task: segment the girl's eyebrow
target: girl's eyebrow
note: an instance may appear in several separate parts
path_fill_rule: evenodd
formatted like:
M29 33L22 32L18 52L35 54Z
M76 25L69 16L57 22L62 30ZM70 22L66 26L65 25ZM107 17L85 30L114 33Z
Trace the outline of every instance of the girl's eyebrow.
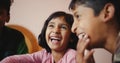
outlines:
M71 27L67 24L62 24L60 25L67 26L69 28Z
M65 25L63 26L71 27L69 25L65 23L61 23L60 25ZM54 22L50 22L47 24L56 24Z
M50 22L47 24L54 24L54 22Z
M60 24L62 25L69 26L66 24Z

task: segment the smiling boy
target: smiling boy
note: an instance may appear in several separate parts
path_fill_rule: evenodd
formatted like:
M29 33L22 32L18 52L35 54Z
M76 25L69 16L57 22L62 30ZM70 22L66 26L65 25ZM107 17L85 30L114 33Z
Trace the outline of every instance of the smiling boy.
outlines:
M90 59L93 55L94 51L91 49L96 48L103 48L107 50L113 54L114 55L115 53L114 61L115 60L114 62L118 62L119 60L116 61L115 59L116 59L117 54L115 54L118 49L120 47L115 46L117 45L115 44L120 42L116 42L120 40L118 37L120 35L118 35L120 28L120 10L119 3L120 5L120 0L72 0L69 6L70 12L71 10L74 16L74 22L72 28L72 32L77 33L75 34L79 37L79 41L77 47L77 51L78 53L77 58L77 62L80 63L90 63L91 60ZM84 56L83 54L85 50L86 49L91 50L87 53L88 54ZM120 53L118 52L117 52L118 54ZM115 48L117 47L117 49Z

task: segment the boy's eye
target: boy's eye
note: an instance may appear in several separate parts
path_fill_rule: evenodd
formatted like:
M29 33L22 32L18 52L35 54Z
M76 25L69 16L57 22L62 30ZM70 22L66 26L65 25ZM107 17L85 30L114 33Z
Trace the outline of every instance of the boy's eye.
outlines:
M79 15L75 15L76 18L79 18Z
M74 14L75 18L79 19L81 16L80 14Z

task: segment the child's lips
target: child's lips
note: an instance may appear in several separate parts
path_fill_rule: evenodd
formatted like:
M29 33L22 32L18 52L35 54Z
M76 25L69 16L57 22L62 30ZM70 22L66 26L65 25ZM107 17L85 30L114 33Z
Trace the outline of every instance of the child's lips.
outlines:
M51 37L51 40L56 40L60 41L61 39L62 38L55 37Z
M51 41L56 41L60 42L62 39L59 37L50 37Z
M53 44L59 44L60 43L62 39L59 37L50 37L52 45Z

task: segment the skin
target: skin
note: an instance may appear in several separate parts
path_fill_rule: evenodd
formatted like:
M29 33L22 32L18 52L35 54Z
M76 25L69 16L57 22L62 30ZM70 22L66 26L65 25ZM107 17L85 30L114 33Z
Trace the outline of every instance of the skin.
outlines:
M115 43L118 33L118 29L116 28L117 26L115 21L113 20L115 20L113 16L114 16L114 7L113 5L109 3L110 4L106 4L104 8L100 13L98 16L95 16L94 12L92 8L86 7L83 5L77 5L76 4L75 9L72 10L72 12L74 16L74 22L72 28L72 32L75 33L76 33L77 37L78 35L79 41L77 47L77 55L76 60L77 58L77 63L94 63L93 56L94 50L92 49L97 48L104 48L113 54L115 49L115 44L117 43ZM84 53L87 48L88 51L86 55L84 55Z
M78 37L80 34L80 36L83 35L88 35L88 39L90 39L91 43L89 44L91 47L87 47L90 48L91 48L93 47L90 45L95 44L96 44L97 41L97 44L103 42L100 40L104 39L101 37L101 32L101 31L105 31L103 29L103 27L100 27L102 23L101 19L99 18L101 17L94 16L94 13L92 9L90 8L85 7L81 6L80 6L76 8L77 9L73 11L75 18L75 20L72 28L72 32L76 33ZM95 45L94 45L94 47L99 47ZM102 35L106 35L104 34L102 34ZM100 46L102 45L101 43Z
M46 34L46 38L48 46L51 48L52 54L55 62L58 62L63 56L67 49L67 46L70 38L71 30L69 24L68 25L64 19L64 17L60 16L62 17L59 17L52 19L49 23L47 27ZM53 39L57 39L60 41L55 40L51 40L51 38Z

